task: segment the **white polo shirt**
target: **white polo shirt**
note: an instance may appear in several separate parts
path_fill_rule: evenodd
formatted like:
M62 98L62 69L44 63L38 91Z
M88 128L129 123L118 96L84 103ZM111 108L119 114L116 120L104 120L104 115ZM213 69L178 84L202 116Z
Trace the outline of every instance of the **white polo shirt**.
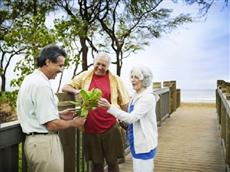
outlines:
M46 133L48 132L47 128L43 125L49 121L56 120L54 119L59 119L58 108L57 109L58 104L58 100L52 89L48 78L39 70L35 70L31 75L26 76L20 88L19 93L17 99L17 113L19 121L20 124L24 133L38 132L39 133Z

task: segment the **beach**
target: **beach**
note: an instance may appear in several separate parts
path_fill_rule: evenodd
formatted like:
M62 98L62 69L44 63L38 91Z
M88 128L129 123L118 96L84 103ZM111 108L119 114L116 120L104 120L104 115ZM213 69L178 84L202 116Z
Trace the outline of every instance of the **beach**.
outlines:
M181 89L181 102L186 103L215 103L216 98L215 95L215 90L213 89Z

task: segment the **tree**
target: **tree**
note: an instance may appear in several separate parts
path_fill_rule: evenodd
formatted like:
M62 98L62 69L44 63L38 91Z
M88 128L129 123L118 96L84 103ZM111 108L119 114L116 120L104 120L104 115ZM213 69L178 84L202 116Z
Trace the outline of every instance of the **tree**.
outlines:
M204 17L208 12L210 8L213 4L215 1L218 2L219 0L184 0L184 1L187 5L191 5L196 4L199 6L199 13L200 17ZM224 0L220 1L220 2L226 3L225 4L227 7L228 5L229 0ZM179 1L177 0L171 0L176 3Z
M46 1L36 0L31 1L31 0L24 1L4 0L1 5L4 8L1 8L0 13L2 17L0 21L0 39L1 69L2 91L5 91L5 78L7 70L12 59L21 58L23 54L25 57L17 63L15 70L13 70L17 72L18 78L12 81L12 85L18 87L23 79L25 75L29 74L34 69L34 65L36 60L35 58L38 53L39 48L45 45L54 41L53 37L49 34L45 25L45 17L48 12L53 9ZM21 55L21 57L18 56Z
M45 16L39 13L34 16L28 15L26 15L18 20L15 24L15 29L21 28L20 29L20 40L19 42L25 47L24 58L18 61L15 67L14 72L16 72L17 76L17 78L12 80L11 85L14 87L18 88L21 84L25 76L31 73L36 67L37 58L40 50L42 48L46 45L55 42L55 37L53 33L46 27L45 22ZM21 26L17 27L17 25L18 24Z
M111 1L107 0L92 1L86 0L71 1L59 0L51 1L55 5L63 10L68 18L60 20L56 28L63 28L67 26L67 31L62 30L68 38L72 37L69 42L74 41L79 41L80 48L78 53L81 58L82 66L82 70L86 70L89 66L88 61L88 54L89 46L92 51L98 51L98 47L111 52L108 46L109 44L114 52L115 50L116 58L115 63L117 66L117 74L120 75L122 64L122 59L126 57L131 53L141 49L143 46L148 45L148 40L154 37L159 37L161 32L165 31L191 20L188 16L182 15L173 19L169 19L170 10L164 9L157 11L156 9L162 1L157 1L149 0L144 2L140 1L134 1L128 0L124 1L116 0ZM95 44L92 40L96 40L99 44ZM150 23L155 17L156 22ZM136 41L138 37L141 37L138 42ZM160 20L164 22L160 26ZM77 60L75 66L79 65ZM168 21L165 21L167 17ZM126 56L123 55L125 52Z
M168 32L172 29L178 26L187 22L192 22L191 17L182 14L174 18L170 18L170 13L173 11L168 9L159 8L159 6L162 2L162 0L149 0L145 1L137 0L128 0L124 1L116 0L112 1L106 0L106 8L101 10L104 10L103 15L99 15L97 19L100 23L104 32L106 32L111 41L111 48L115 51L116 57L117 74L120 75L122 65L122 61L124 57L124 53L130 52L134 52L139 49L144 45L148 45L148 41L153 38L158 38L164 32Z
M152 38L158 38L163 32L168 32L185 23L192 21L192 18L187 14L182 14L173 18L171 16L172 10L164 8L160 8L160 5L164 0L149 0L145 1L135 0L127 0L123 1L117 0L100 0L96 1L88 0L80 0L76 1L70 0L54 0L56 6L63 10L68 18L61 21L65 26L68 22L68 32L64 33L71 35L72 39L75 36L74 40L79 42L74 44L79 46L78 54L81 60L83 70L86 70L90 66L88 63L88 55L89 47L93 51L98 51L99 48L109 52L114 51L117 59L112 63L116 64L117 70L117 74L120 75L122 64L122 60L130 55L130 54L139 50L146 46ZM202 9L208 9L212 4L211 0L204 1L206 0L184 0L184 2L190 5L194 3L198 3ZM79 64L79 60L74 63L76 67L73 74L75 75ZM108 48L110 44L111 48Z
M166 32L168 33L177 27L184 24L192 21L192 17L188 14L181 14L173 18L170 13L174 12L168 8L161 8L160 6L164 0L148 0L144 1L138 0L128 0L122 1L118 0L108 1L110 0L105 0L105 4L99 12L98 19L102 27L103 31L107 34L111 41L111 46L114 51L116 55L116 59L115 63L117 67L117 74L120 75L122 64L122 60L126 57L131 53L136 51L142 48L146 45L148 45L149 40L153 38L157 38L161 36L161 34ZM195 3L199 5L200 18L206 15L209 9L213 4L214 0L184 0L185 3L189 5L195 4ZM228 4L228 0L225 0L226 5ZM128 55L124 56L125 52ZM172 1L177 2L177 0Z
M79 40L79 44L75 44L80 47L78 51L78 57L82 57L81 58L82 71L87 70L90 65L88 63L88 57L89 45L92 50L97 52L97 49L90 38L95 32L97 29L95 21L96 21L96 16L98 15L98 11L100 3L100 1L82 0L75 1L55 0L53 4L57 6L65 12L66 16L68 16L68 18L59 22L59 28L63 26L60 25L68 25L68 31L65 32L70 40L75 42ZM79 60L77 60L75 65L78 66L79 62ZM75 68L74 76L76 73L77 68Z
M19 58L18 54L25 55L23 59L17 63L15 71L18 73L18 79L13 81L13 86L19 86L23 78L34 69L39 49L48 43L52 43L57 41L64 45L68 52L71 56L66 61L67 65L75 64L73 75L75 75L79 65L82 64L82 70L86 70L91 64L88 64L88 53L91 49L91 53L96 52L101 49L111 52L111 50L115 52L116 58L114 62L117 67L117 74L120 75L122 64L122 60L131 54L146 46L151 39L158 38L163 32L169 32L178 26L187 22L191 22L191 18L187 15L181 15L174 18L170 17L172 11L168 9L160 8L161 0L148 0L144 1L138 0L100 0L96 1L92 0L80 0L76 1L72 0L27 0L23 1L11 0L1 0L0 19L0 68L0 73L2 81L2 90L5 90L5 78L9 64L13 58ZM56 19L54 29L47 28L45 21L48 14L54 10L58 11L62 10L66 18ZM189 4L198 3L202 9L208 9L212 4L214 0L183 0ZM228 0L224 1L228 4Z
M5 91L6 87L6 75L8 71L11 62L13 58L18 55L23 53L24 49L24 47L20 47L19 41L17 40L18 34L14 29L13 31L13 23L15 19L17 19L20 14L19 13L15 8L9 8L8 4L6 3L9 1L3 1L1 5L0 14L1 18L0 19L0 67L1 87L1 91Z
M22 54L25 49L23 47L19 49L19 48L16 47L19 45L16 45L17 43L9 47L10 46L6 43L4 43L0 42L0 49L1 53L0 62L0 69L1 85L1 91L6 91L6 74L9 68L10 63L15 56L21 54Z

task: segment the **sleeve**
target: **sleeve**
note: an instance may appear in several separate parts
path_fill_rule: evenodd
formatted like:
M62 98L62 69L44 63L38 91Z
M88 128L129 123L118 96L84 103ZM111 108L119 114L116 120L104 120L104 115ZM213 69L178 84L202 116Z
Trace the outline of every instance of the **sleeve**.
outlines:
M150 110L156 106L154 105L155 99L153 95L149 94L142 97L138 100L137 101L139 102L136 102L134 109L131 113L126 113L128 112L123 111L116 107L112 105L111 106L108 111L108 113L112 114L112 115L121 120L128 123L133 123L144 117L146 115L147 115Z
M71 80L70 81L68 84L72 86L73 88L77 89L81 89L81 85L82 81L81 83L82 78L82 74L76 76Z
M51 88L47 86L41 86L43 87L38 87L36 90L34 100L35 113L40 124L44 124L50 121L57 119L59 119L58 108L55 100L55 96Z

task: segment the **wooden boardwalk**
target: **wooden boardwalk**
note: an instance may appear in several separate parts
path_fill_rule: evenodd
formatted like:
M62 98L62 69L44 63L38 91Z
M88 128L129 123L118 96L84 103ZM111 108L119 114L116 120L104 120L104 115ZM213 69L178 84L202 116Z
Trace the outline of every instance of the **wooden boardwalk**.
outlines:
M225 168L224 159L219 132L217 125L217 117L215 105L197 104L182 104L171 116L171 117L165 120L159 128L159 143L157 155L155 159L155 168L154 172L225 172ZM129 154L126 158L126 163L120 165L120 172L132 172L132 160Z

